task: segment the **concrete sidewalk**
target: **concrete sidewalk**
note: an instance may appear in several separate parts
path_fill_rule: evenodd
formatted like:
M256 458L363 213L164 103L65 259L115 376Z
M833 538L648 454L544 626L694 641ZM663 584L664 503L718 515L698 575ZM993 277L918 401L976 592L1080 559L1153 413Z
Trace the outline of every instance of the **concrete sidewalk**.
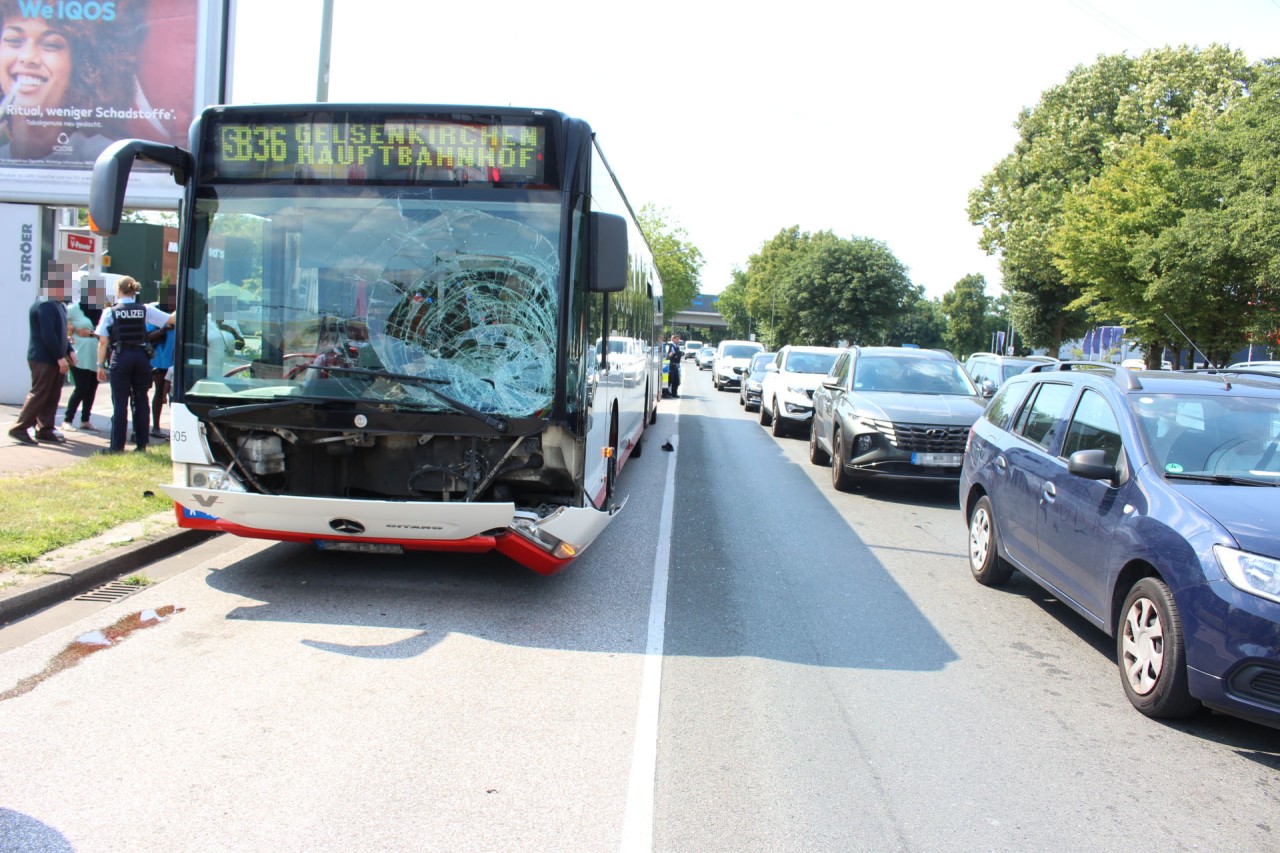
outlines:
M36 563L46 573L0 572L0 623L8 623L116 578L139 570L148 563L167 557L208 538L209 533L179 529L171 509L141 521L123 525L85 542L62 548L41 557ZM0 476L19 475L77 464L100 450L108 449L112 409L110 387L101 383L89 419L97 431L64 430L61 424L66 404L73 390L70 384L64 387L57 416L58 426L68 440L66 444L40 444L39 448L21 444L6 435L16 420L21 404L0 404ZM161 414L161 431L168 434L168 405ZM75 424L78 428L81 416L77 412Z

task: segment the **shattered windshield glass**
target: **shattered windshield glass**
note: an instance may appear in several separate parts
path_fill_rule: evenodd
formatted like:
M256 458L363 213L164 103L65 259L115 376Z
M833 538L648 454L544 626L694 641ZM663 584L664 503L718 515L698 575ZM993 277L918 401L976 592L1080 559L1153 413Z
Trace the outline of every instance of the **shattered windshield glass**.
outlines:
M559 194L530 192L495 194L418 190L362 188L342 197L273 196L258 188L221 188L218 198L197 201L196 234L205 255L200 267L192 270L184 310L184 385L188 395L261 399L288 396L397 403L420 410L451 411L450 399L483 412L519 417L536 415L550 409L555 390L555 352L560 270L558 251L560 217Z

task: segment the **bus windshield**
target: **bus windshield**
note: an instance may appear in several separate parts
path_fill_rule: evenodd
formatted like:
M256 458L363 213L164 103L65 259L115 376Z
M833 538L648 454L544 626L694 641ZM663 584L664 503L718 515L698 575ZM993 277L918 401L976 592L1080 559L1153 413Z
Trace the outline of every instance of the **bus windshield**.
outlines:
M352 187L238 184L203 186L192 211L193 259L185 294L182 391L187 399L254 401L293 396L316 400L358 400L431 411L451 411L448 397L481 411L515 417L535 416L549 411L555 394L557 323L560 301L560 195L545 190L501 192L374 186Z

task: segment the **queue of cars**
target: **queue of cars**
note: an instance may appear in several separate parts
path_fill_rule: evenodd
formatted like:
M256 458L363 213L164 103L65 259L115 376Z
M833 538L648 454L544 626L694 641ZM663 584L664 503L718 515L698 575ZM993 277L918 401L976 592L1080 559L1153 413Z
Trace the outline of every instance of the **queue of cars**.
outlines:
M971 573L983 585L999 586L1019 571L1112 638L1123 691L1136 710L1155 718L1183 717L1207 707L1280 729L1280 458L1280 375L1254 364L1215 371L1137 371L1110 364L977 356L972 378L949 353L911 348L854 346L844 350L786 346L776 354L759 353L744 373L738 401L760 407L762 425L775 426L780 414L808 427L810 460L831 467L833 485L842 491L870 478L957 483ZM831 354L831 367L808 391L799 380L798 357L803 353Z

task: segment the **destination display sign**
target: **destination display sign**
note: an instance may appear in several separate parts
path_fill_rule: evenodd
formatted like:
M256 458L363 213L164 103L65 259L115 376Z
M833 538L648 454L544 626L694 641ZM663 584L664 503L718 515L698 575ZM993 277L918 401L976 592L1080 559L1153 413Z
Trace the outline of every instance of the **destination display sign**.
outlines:
M233 113L207 118L201 158L203 180L365 183L468 183L472 182L544 184L547 178L548 136L545 121L539 117L504 116L470 117L464 120L437 116L326 113L272 116L264 113L249 116Z

